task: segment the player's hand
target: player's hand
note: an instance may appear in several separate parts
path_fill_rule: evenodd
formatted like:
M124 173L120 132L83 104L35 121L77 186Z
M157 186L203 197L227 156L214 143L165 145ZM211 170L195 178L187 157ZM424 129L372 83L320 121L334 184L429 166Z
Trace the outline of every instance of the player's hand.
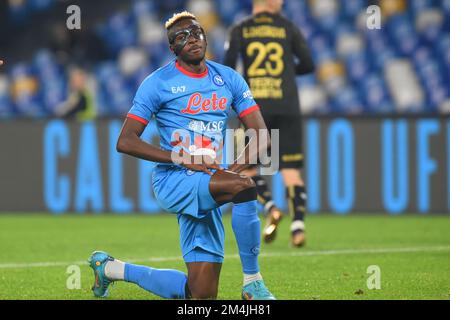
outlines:
M0 66L4 64L4 61L2 60L0 60Z
M249 165L245 164L240 164L234 163L229 166L228 171L231 171L235 173L239 173L243 171L249 167Z
M183 159L181 165L190 170L204 172L210 175L214 175L211 169L216 170L223 170L218 162L209 155L192 155L184 153L183 148L178 155Z

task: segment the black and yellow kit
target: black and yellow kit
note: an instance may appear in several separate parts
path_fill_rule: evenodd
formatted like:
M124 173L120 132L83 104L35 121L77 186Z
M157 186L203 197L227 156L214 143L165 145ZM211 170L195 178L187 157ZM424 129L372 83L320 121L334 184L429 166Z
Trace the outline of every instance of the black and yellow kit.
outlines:
M302 144L302 132L298 91L295 76L310 73L314 70L314 64L305 40L300 30L290 21L279 14L274 14L263 12L249 17L231 28L224 63L235 69L239 57L242 58L244 69L244 77L250 86L253 96L260 107L268 129L280 129L280 168L301 168L303 163Z

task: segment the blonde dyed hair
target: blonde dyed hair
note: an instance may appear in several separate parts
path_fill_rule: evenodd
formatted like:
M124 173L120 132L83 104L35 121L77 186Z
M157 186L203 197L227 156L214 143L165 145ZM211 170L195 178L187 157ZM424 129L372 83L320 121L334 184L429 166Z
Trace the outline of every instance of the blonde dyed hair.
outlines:
M172 27L175 23L183 19L190 19L197 20L196 16L193 14L187 11L182 11L184 12L176 13L170 18L170 19L166 21L165 26L166 30L167 30Z

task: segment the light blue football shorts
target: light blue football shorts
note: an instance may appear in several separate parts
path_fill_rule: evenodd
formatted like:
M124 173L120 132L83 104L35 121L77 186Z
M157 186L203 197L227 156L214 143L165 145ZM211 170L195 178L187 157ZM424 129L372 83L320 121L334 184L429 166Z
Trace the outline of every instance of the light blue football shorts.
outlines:
M182 167L170 165L157 165L154 170L152 182L155 195L158 202L163 209L171 213L176 213L177 215L180 232L180 243L183 256L186 263L193 262L207 262L222 263L224 256L224 229L222 221L222 214L219 206L213 198L209 190L209 184L211 176L203 172L192 171Z

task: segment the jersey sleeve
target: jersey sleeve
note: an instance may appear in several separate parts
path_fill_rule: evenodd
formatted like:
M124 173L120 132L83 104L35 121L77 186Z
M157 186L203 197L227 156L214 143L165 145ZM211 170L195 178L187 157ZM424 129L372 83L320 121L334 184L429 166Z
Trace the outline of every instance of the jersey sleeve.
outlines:
M127 117L138 121L146 125L147 125L150 120L154 114L158 112L160 105L160 100L156 83L153 77L151 76L143 81L139 87L134 98L132 106L127 115Z
M259 107L255 101L250 90L248 85L245 81L243 77L239 74L233 70L233 79L231 88L233 97L233 102L232 104L233 108L240 118L242 118L251 113L255 111L259 110Z

